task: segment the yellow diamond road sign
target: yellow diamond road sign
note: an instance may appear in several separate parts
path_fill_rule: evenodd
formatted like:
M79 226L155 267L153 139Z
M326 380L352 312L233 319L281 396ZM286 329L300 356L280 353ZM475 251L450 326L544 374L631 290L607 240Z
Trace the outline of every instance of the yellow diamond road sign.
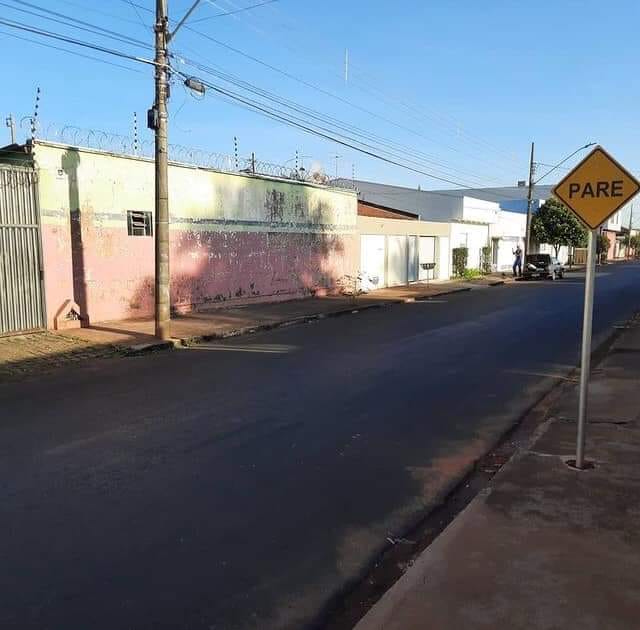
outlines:
M583 221L590 229L596 229L634 196L640 189L640 183L601 147L597 147L583 160L553 189L553 193Z

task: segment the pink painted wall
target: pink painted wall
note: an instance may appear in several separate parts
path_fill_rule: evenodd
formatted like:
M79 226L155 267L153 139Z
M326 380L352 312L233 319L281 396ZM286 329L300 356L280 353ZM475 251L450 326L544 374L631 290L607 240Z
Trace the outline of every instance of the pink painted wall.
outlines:
M609 248L607 252L607 260L613 260L617 257L615 256L616 252L616 238L617 234L615 231L607 230L603 230L602 233L608 237L609 241Z
M172 305L179 313L216 304L243 303L259 299L277 300L308 296L314 288L334 287L338 278L354 274L355 235L335 236L300 234L228 233L172 231L170 245ZM126 225L119 229L112 228L97 230L82 226L82 244L73 246L83 261L83 272L76 267L72 283L66 271L72 265L70 239L59 238L59 228L55 239L50 229L45 231L45 253L47 301L55 311L71 293L92 322L145 317L153 314L154 294L154 247L152 238L127 236ZM55 312L50 312L51 322Z
M358 242L355 227L357 207L356 196L340 191L254 177L241 177L197 169L170 167L171 222L170 241L171 296L173 309L179 312L218 305L263 300L277 300L308 296L315 288L334 288L341 277L354 274L358 266ZM147 317L153 314L154 290L154 239L150 236L130 236L127 232L127 210L153 210L153 168L148 161L65 148L39 147L41 210L43 214L43 244L46 298L49 327L66 299L74 299L91 322ZM72 168L61 175L58 164L72 163Z
M81 220L82 241L73 245L77 256L73 262L74 274L74 288L77 296L76 300L89 316L91 321L113 320L148 316L153 313L154 241L149 237L132 237L127 234L126 224L120 228L97 228L90 223Z
M184 312L208 306L268 299L277 300L308 296L314 288L333 287L339 277L353 274L355 236L328 236L322 235L191 232L173 231L171 235L171 296L173 309ZM71 239L61 234L61 228L47 228L43 233L46 274L46 291L50 323L65 300L71 295L92 322L147 317L153 315L154 295L154 247L152 237L129 237L125 227L96 230L85 224L82 228L82 243L73 246L83 261L82 270L71 261ZM69 268L75 268L73 279L68 272Z
M68 225L52 225L44 223L42 227L42 244L44 267L44 286L47 317L47 327L53 328L54 318L66 300L73 298L73 280L70 272L71 258L71 239Z
M149 316L153 311L153 287L152 282L154 270L154 252L152 239L132 238L127 235L126 229L102 229L97 231L86 225L81 227L82 241L71 242L70 218L65 225L43 225L42 234L45 275L45 290L48 326L53 327L55 317L67 299L73 299L80 307L83 313L89 315L91 321L100 321Z
M171 247L172 302L179 310L215 303L233 302L267 298L278 299L307 296L317 287L334 287L338 278L352 274L355 267L356 235L338 235L283 233L203 232L177 231L172 233Z

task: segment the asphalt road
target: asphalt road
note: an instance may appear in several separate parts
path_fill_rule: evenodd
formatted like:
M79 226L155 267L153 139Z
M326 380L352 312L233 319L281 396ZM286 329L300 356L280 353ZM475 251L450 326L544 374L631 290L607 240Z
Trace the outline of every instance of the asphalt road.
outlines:
M0 627L73 629L167 628L262 629L307 627L341 588L359 575L386 544L386 536L401 534L551 383L578 360L583 278L573 274L563 281L519 283L346 316L190 349L137 358L96 361L25 382L0 385ZM640 265L608 266L597 275L594 332L597 338L640 307Z

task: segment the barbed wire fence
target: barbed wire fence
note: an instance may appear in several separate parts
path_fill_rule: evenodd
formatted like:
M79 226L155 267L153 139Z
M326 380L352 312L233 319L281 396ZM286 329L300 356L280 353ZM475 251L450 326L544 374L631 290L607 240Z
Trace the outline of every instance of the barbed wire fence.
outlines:
M303 168L295 168L259 159L253 154L249 157L213 152L180 144L169 144L169 161L186 164L228 173L237 173L261 175L284 179L350 189L354 187L352 181L344 178L333 180L321 170L307 170ZM154 137L128 136L96 129L45 122L26 116L21 121L21 126L28 128L33 139L58 143L80 148L86 148L130 156L154 159Z

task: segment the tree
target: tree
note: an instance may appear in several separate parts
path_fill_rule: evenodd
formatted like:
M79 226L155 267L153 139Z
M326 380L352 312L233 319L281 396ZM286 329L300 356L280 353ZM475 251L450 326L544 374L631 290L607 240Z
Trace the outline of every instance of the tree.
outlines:
M544 204L533 216L531 226L531 232L537 243L547 243L553 245L557 259L561 246L583 247L586 243L587 232L580 222L570 210L560 202L554 199L549 199Z

